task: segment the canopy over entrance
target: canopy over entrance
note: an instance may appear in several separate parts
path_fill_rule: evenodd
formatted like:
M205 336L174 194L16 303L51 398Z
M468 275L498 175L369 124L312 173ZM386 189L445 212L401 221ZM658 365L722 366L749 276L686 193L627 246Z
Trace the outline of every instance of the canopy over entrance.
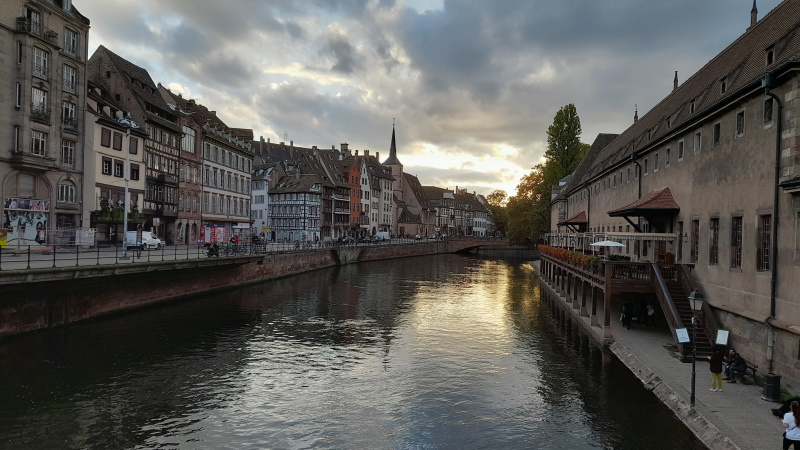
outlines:
M680 209L673 197L669 188L664 188L660 190L651 192L639 199L623 207L608 212L609 217L622 217L633 226L636 231L641 231L637 223L633 222L629 217L644 217L649 222L654 225L662 221L665 216L671 216L678 213Z
M588 223L587 217L585 211L581 211L581 212L568 219L557 224L559 226L565 226L572 231L580 232L585 230L586 226Z

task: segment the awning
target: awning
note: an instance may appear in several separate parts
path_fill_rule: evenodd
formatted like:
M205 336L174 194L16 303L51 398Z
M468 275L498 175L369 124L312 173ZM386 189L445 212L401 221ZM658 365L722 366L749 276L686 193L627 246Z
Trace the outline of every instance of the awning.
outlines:
M671 233L640 233L618 232L614 232L612 233L605 233L605 238L609 240L623 241L628 240L655 241L674 241L678 239L678 235Z
M581 211L581 212L566 220L557 224L558 226L567 225L582 225L588 223L585 211Z
M623 207L608 212L609 217L624 217L628 216L641 217L659 214L673 214L679 212L680 209L673 197L669 188L663 188L663 189L649 193L643 197Z

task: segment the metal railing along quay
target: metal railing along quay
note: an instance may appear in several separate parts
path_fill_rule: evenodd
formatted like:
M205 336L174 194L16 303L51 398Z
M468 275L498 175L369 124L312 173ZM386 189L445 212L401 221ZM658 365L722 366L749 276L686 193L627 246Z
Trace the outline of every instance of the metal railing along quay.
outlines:
M121 246L103 245L86 246L82 245L23 246L19 245L9 246L0 250L0 271L7 271L52 268L100 265L111 265L196 259L201 258L232 258L239 256L264 254L271 252L304 251L319 249L389 245L402 245L426 243L435 241L410 238L393 238L389 240L372 242L298 241L229 244L223 243L219 245L219 255L209 256L208 246L195 244L185 245L169 245L147 250L137 249L129 249L124 253Z

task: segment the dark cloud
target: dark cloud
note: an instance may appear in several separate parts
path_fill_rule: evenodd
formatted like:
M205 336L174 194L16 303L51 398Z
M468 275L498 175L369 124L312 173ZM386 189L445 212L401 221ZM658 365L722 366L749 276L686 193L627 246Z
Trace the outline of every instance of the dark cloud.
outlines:
M322 56L334 60L330 70L345 74L349 74L361 68L361 63L355 50L345 35L331 32L323 36Z

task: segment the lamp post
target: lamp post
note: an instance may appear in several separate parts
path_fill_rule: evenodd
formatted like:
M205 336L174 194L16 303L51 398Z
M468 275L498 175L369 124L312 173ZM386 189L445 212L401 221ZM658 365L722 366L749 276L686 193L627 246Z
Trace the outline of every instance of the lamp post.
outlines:
M689 294L688 298L692 311L692 369L691 386L690 403L693 408L695 405L696 365L696 346L697 312L702 310L702 307L705 299L702 293L699 290L695 289Z
M127 150L125 154L124 181L124 202L123 215L124 219L122 259L127 259L127 254L128 240L127 236L129 200L129 190L128 186L130 175L130 162L129 158L130 152L131 137L130 132L132 128L139 128L138 123L132 120L129 113L128 113L125 118L118 119L118 124L125 127L126 129Z

